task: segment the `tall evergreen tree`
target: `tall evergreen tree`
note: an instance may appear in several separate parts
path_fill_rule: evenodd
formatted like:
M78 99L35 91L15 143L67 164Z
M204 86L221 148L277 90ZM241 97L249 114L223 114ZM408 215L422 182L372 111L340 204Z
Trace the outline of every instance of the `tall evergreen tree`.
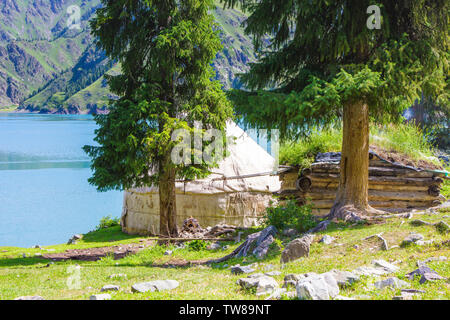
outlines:
M369 122L388 118L395 119L423 93L447 106L449 102L448 72L449 44L448 40L449 0L404 0L400 1L384 0L222 0L226 6L240 5L249 12L245 32L253 36L260 58L242 78L249 91L235 91L230 94L236 104L238 113L245 115L245 121L252 126L280 129L284 137L291 137L300 133L306 133L314 126L324 126L338 119L343 120L343 138L340 182L336 200L328 218L353 219L381 214L368 205Z
M214 75L211 62L222 47L213 18L209 13L213 3L209 0L102 0L103 7L97 10L97 17L91 21L92 34L98 39L98 46L105 51L110 58L121 62L122 74L108 77L110 89L121 98L111 104L109 114L95 116L99 126L95 140L99 146L85 146L85 151L93 158L93 177L88 180L102 191L113 189L124 189L148 186L159 186L160 206L160 235L177 235L175 185L176 178L193 178L207 175L209 167L218 163L210 159L204 160L197 151L186 157L192 160L181 164L174 163L171 158L172 150L182 142L172 139L174 132L179 129L204 133L206 129L213 128L224 131L227 121L232 115L232 109L218 81L211 81ZM200 122L204 125L197 129L193 122Z

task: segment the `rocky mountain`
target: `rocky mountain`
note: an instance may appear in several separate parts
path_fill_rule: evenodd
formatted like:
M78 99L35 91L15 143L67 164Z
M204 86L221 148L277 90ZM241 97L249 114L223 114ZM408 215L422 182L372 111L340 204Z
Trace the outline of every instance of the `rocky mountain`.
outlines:
M106 109L109 98L114 98L109 91L103 74L120 72L120 66L112 64L104 54L96 49L89 31L88 22L100 5L100 0L3 0L0 4L0 106L20 105L20 109L33 112L50 113L81 113L100 112ZM214 64L218 79L222 82L225 88L239 88L240 84L235 75L247 71L249 61L255 60L251 39L244 35L242 24L246 16L239 10L224 10L219 4L214 12L217 21L221 28L221 36L225 49L218 54ZM74 5L80 8L79 28L68 28L68 21L73 13L67 9Z

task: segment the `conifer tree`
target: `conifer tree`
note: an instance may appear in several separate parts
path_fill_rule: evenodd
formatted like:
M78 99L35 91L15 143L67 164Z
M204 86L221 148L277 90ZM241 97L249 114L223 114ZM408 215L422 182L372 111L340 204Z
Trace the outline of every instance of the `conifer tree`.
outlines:
M284 138L306 133L314 126L323 127L337 120L343 121L343 138L339 190L329 218L356 220L382 213L368 206L369 121L395 120L423 94L444 105L449 105L448 67L449 49L448 35L449 15L449 0L405 0L401 1L383 0L376 1L370 0L222 0L226 7L239 5L250 14L245 24L245 32L253 36L259 59L241 79L247 87L247 91L235 91L230 94L235 103L237 113L245 116L244 120L249 125L266 128L279 128Z
M120 75L108 76L110 89L121 98L111 103L109 115L96 115L99 128L96 133L97 146L87 146L83 149L93 158L93 176L89 181L102 191L113 189L125 189L158 185L160 201L160 234L173 236L177 234L175 183L178 178L189 178L202 177L208 174L208 168L215 165L217 161L205 160L196 151L186 157L192 160L174 164L171 158L172 150L182 142L173 138L174 132L179 129L204 133L206 129L212 128L224 131L227 121L232 115L232 109L218 82L211 80L214 76L211 64L221 46L216 24L209 11L213 4L211 0L102 0L103 7L97 10L97 16L91 22L92 33L98 40L98 47L104 50L110 58L120 63L122 71ZM195 128L194 122L201 122L203 127Z

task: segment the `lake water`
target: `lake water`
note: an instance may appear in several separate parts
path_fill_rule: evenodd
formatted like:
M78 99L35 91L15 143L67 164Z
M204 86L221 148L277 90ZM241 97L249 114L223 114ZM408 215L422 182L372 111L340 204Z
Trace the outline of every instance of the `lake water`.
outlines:
M123 195L121 192L112 192L100 193L86 181L91 175L89 159L81 148L87 144L92 144L96 126L92 116L85 115L81 116L14 114L0 114L0 246L10 246L29 247L35 245L47 245L65 243L73 234L84 233L93 230L103 216L110 215L117 217L121 215Z
M34 245L50 245L64 243L74 234L89 232L95 228L101 218L107 215L120 217L122 208L123 194L119 192L100 193L86 181L91 175L89 159L82 149L84 145L93 144L94 133L96 126L92 116L86 115L72 116L58 115L12 114L0 113L0 246L9 246L30 247ZM258 138L255 132L248 132L266 151L271 149L264 138Z

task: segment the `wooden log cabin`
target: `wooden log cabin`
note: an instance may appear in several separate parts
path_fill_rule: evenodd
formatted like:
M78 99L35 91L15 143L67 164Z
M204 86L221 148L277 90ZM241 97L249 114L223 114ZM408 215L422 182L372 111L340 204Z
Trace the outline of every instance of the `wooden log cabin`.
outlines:
M424 209L436 206L446 200L440 193L443 179L447 179L446 173L442 171L425 170L390 162L373 152L369 153L369 204L375 208L390 212L403 212L413 209ZM312 203L314 214L321 216L327 215L333 206L339 182L340 162L340 153L324 153L318 155L314 164L302 170L298 167L292 167L280 175L281 190L275 194L282 199L294 198L301 204Z

